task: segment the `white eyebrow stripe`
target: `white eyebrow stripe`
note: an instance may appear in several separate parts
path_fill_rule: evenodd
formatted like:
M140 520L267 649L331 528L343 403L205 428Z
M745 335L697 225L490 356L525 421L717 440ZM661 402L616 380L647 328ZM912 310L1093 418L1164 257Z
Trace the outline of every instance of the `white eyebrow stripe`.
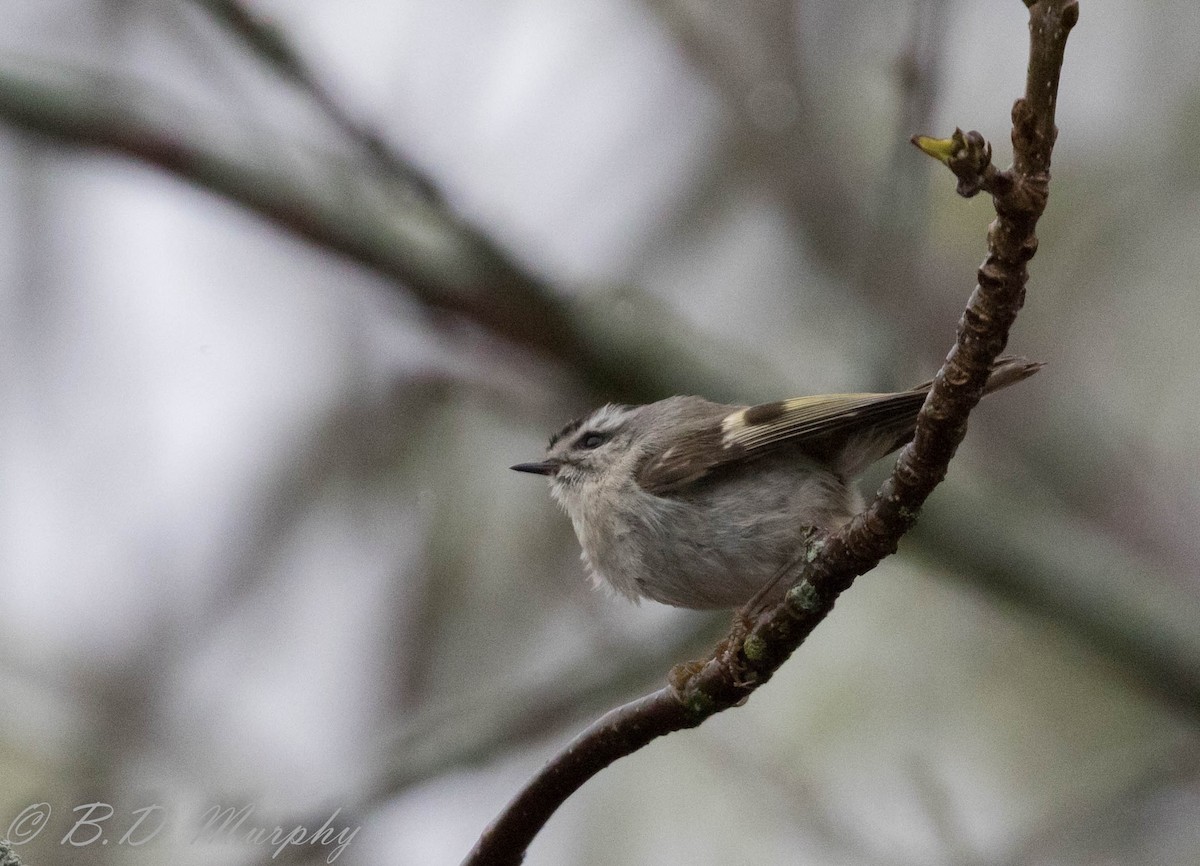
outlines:
M607 403L582 420L577 428L567 436L572 441L577 441L582 437L594 433L607 434L615 432L625 425L629 418L633 413L633 407Z

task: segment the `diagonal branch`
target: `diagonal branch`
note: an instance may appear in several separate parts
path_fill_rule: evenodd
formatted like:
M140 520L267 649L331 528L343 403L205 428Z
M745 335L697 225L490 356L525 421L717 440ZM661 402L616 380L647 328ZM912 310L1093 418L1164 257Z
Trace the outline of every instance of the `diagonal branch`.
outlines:
M257 15L240 0L192 0L243 42L248 50L283 77L299 85L334 124L350 139L361 145L389 175L405 182L427 202L440 201L440 195L434 183L407 160L395 152L387 141L353 117L323 82L284 31Z
M709 659L673 670L671 685L608 713L579 735L520 791L482 836L465 861L466 866L520 864L526 848L560 804L600 769L667 733L699 725L711 715L744 702L757 687L767 681L831 610L837 598L854 580L897 549L900 537L911 527L922 504L945 475L950 460L965 434L968 415L980 398L991 362L1004 349L1010 328L1024 299L1028 262L1038 248L1034 230L1047 202L1050 157L1055 136L1054 107L1067 36L1078 18L1077 0L1040 0L1030 6L1030 55L1026 94L1013 108L1014 163L1001 194L992 195L997 215L988 231L988 256L978 272L979 281L960 320L957 337L921 411L914 441L902 451L891 474L869 507L834 535L809 535L802 577L777 607L764 613L748 628L736 626Z
M179 119L190 114L148 86L102 73L47 64L14 63L18 58L8 54L0 66L0 120L72 147L92 148L132 158L228 199L290 233L365 266L393 280L438 321L477 324L514 347L573 372L583 387L606 400L646 402L683 389L723 399L737 394L735 364L714 359L709 340L698 339L660 302L631 290L575 299L562 296L437 200L399 193L336 157L309 150L303 154L313 167L306 177L249 155L220 137L216 124L184 126ZM739 353L738 362L750 362L749 353Z
M356 261L398 282L435 316L447 314L479 325L517 346L581 372L584 385L609 399L644 401L678 388L681 380L697 390L732 393L728 374L703 357L703 350L661 330L655 310L643 309L634 323L560 296L541 280L521 269L486 237L434 201L390 195L366 178L358 179L340 162L312 153L315 179L296 177L294 173L241 154L208 128L181 130L177 121L163 122L186 114L151 90L129 81L44 66L34 69L0 68L0 119L71 146L96 148L140 160L235 202L289 232ZM119 93L121 101L97 98L95 80L103 81L106 98ZM345 195L346 181L355 181L354 195Z

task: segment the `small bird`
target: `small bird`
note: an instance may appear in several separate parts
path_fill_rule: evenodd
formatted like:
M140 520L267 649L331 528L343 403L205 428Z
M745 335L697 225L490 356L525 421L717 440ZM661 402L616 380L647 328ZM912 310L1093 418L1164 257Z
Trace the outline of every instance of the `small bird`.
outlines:
M873 463L910 441L931 381L897 393L836 394L794 398L750 407L718 404L697 396L676 396L643 406L607 405L567 425L550 438L545 460L512 466L512 470L548 476L552 495L570 517L592 579L636 601L643 597L683 608L712 609L777 601L790 585L780 577L797 562L806 528L835 531L863 507L854 482ZM1032 376L1043 364L1018 357L1002 357L991 368L985 394Z

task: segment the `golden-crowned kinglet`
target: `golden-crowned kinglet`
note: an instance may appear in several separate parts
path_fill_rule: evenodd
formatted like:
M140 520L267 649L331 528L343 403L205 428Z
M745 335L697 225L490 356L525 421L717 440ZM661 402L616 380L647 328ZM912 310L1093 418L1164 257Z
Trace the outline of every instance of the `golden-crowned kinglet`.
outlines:
M549 476L552 494L570 517L592 577L634 600L644 597L686 608L721 608L742 605L765 589L760 601L775 601L789 586L783 575L798 562L804 528L837 529L862 507L853 482L868 466L912 439L919 410L933 382L926 382L907 391L883 394L839 394L796 398L749 407L717 404L696 396L676 396L643 406L606 405L552 435L544 461L514 465L513 470ZM1008 356L993 364L985 394L1027 378L1043 365Z

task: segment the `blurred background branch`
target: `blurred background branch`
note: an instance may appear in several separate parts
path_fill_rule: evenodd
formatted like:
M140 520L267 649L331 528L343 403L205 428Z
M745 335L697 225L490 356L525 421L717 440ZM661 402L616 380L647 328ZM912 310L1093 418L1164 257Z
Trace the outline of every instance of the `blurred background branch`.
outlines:
M352 116L322 82L284 32L256 16L250 8L237 0L193 0L197 6L204 9L243 41L244 46L284 77L292 80L307 92L327 116L348 138L357 142L374 157L378 165L392 180L399 181L411 187L413 193L428 202L437 202L439 194L432 181L393 150L391 145L377 133L366 128Z
M984 214L950 201L906 140L911 131L975 122L991 136L1008 118L976 116L984 98L1017 86L1010 45L993 37L1025 11L922 0L911 4L752 3L737 10L697 0L533 9L468 3L323 10L318 4L70 1L60 6L16 2L0 50L5 262L0 303L1 587L20 625L0 645L30 729L12 729L12 791L47 790L46 748L94 790L261 791L275 814L308 814L302 790L355 792L373 827L399 826L400 838L452 840L414 860L453 859L509 790L592 701L611 704L674 661L702 624L651 609L630 610L582 588L572 539L540 491L503 477L503 467L537 454L543 434L599 400L641 401L683 391L745 402L804 392L902 387L929 376L947 339ZM832 815L870 814L890 858L919 862L939 844L916 831L930 816L904 813L908 783L887 781L896 748L930 749L927 764L960 804L962 850L1001 850L1000 838L1024 838L1023 810L1067 796L1041 776L1033 793L1003 775L1021 759L974 758L968 728L994 749L1036 738L1084 813L1101 773L1081 779L1079 750L1100 754L1125 737L1191 743L1200 670L1199 489L1187 471L1197 366L1193 360L1196 158L1180 148L1197 116L1194 9L1179 2L1135 14L1099 6L1077 37L1082 96L1063 124L1072 143L1056 157L1056 195L1036 269L1037 307L1012 347L1050 365L1022 400L982 408L946 486L930 501L898 564L827 624L835 634L806 648L813 676L777 684L788 729L759 734L786 755L798 730L850 738L870 784L813 766L814 793ZM620 813L653 786L619 771L579 807ZM721 786L696 785L656 798L683 834ZM566 813L532 856L578 851L588 830ZM939 639L877 679L873 641L919 648L926 633ZM816 831L792 833L785 848L821 863L841 843ZM899 638L912 597L944 599L947 611ZM541 673L575 686L580 708L545 703ZM1096 759L1115 780L1139 778L1142 753ZM910 729L891 683L925 682ZM1180 813L1195 775L1182 770L1157 821ZM940 704L959 663L976 702ZM1163 831L1138 856L1169 863L1157 840L1187 835ZM772 863L779 853L765 840L749 854ZM603 672L585 660L600 650L613 659ZM653 641L665 618L677 640Z
M473 320L516 346L556 357L602 398L637 401L676 391L765 399L791 390L764 360L748 359L755 373L739 377L710 367L697 340L683 336L688 326L647 297L627 288L619 292L622 309L612 316L612 305L571 304L530 276L435 199L389 194L377 176L331 155L307 154L308 174L276 169L193 129L167 128L151 118L180 115L157 94L127 82L103 82L102 91L124 93L117 108L89 91L88 82L103 79L78 70L0 71L0 116L69 144L108 149L167 170L228 198L327 250L345 255L392 278L436 314L451 313ZM1133 671L1152 672L1148 684L1188 711L1199 707L1200 635L1189 623L1200 620L1200 604L1187 592L1161 606L1161 613L1178 612L1180 624L1162 636L1158 617L1131 616L1120 579L1096 583L1114 569L1079 569L1069 562L1054 566L1080 576L1067 580L1050 578L1044 554L1018 570L999 567L1008 534L994 518L1024 515L1027 489L1001 489L986 502L989 519L967 527L954 524L972 515L953 507L926 515L917 539L935 559L952 554L965 575L990 577L983 585L1011 602L1045 613ZM886 263L920 261L919 257L885 256L914 242L879 234L869 245L863 288L885 284L883 273L869 274ZM896 164L876 226L896 227L896 200L912 186L913 168ZM912 269L879 298L903 299L906 304L921 296L919 273ZM1038 524L1060 537L1070 531L1071 518L1050 503ZM1127 573L1148 574L1161 569L1132 555ZM1154 623L1143 633L1113 623ZM914 47L908 61L920 66L922 49ZM268 56L292 57L290 49L277 48ZM1098 551L1090 559L1101 564L1113 561ZM964 489L977 489L985 480L976 476ZM923 9L919 22L938 17ZM934 76L926 70L918 79L928 83ZM902 79L907 86L914 73L906 69ZM1026 484L1045 483L1029 473Z

